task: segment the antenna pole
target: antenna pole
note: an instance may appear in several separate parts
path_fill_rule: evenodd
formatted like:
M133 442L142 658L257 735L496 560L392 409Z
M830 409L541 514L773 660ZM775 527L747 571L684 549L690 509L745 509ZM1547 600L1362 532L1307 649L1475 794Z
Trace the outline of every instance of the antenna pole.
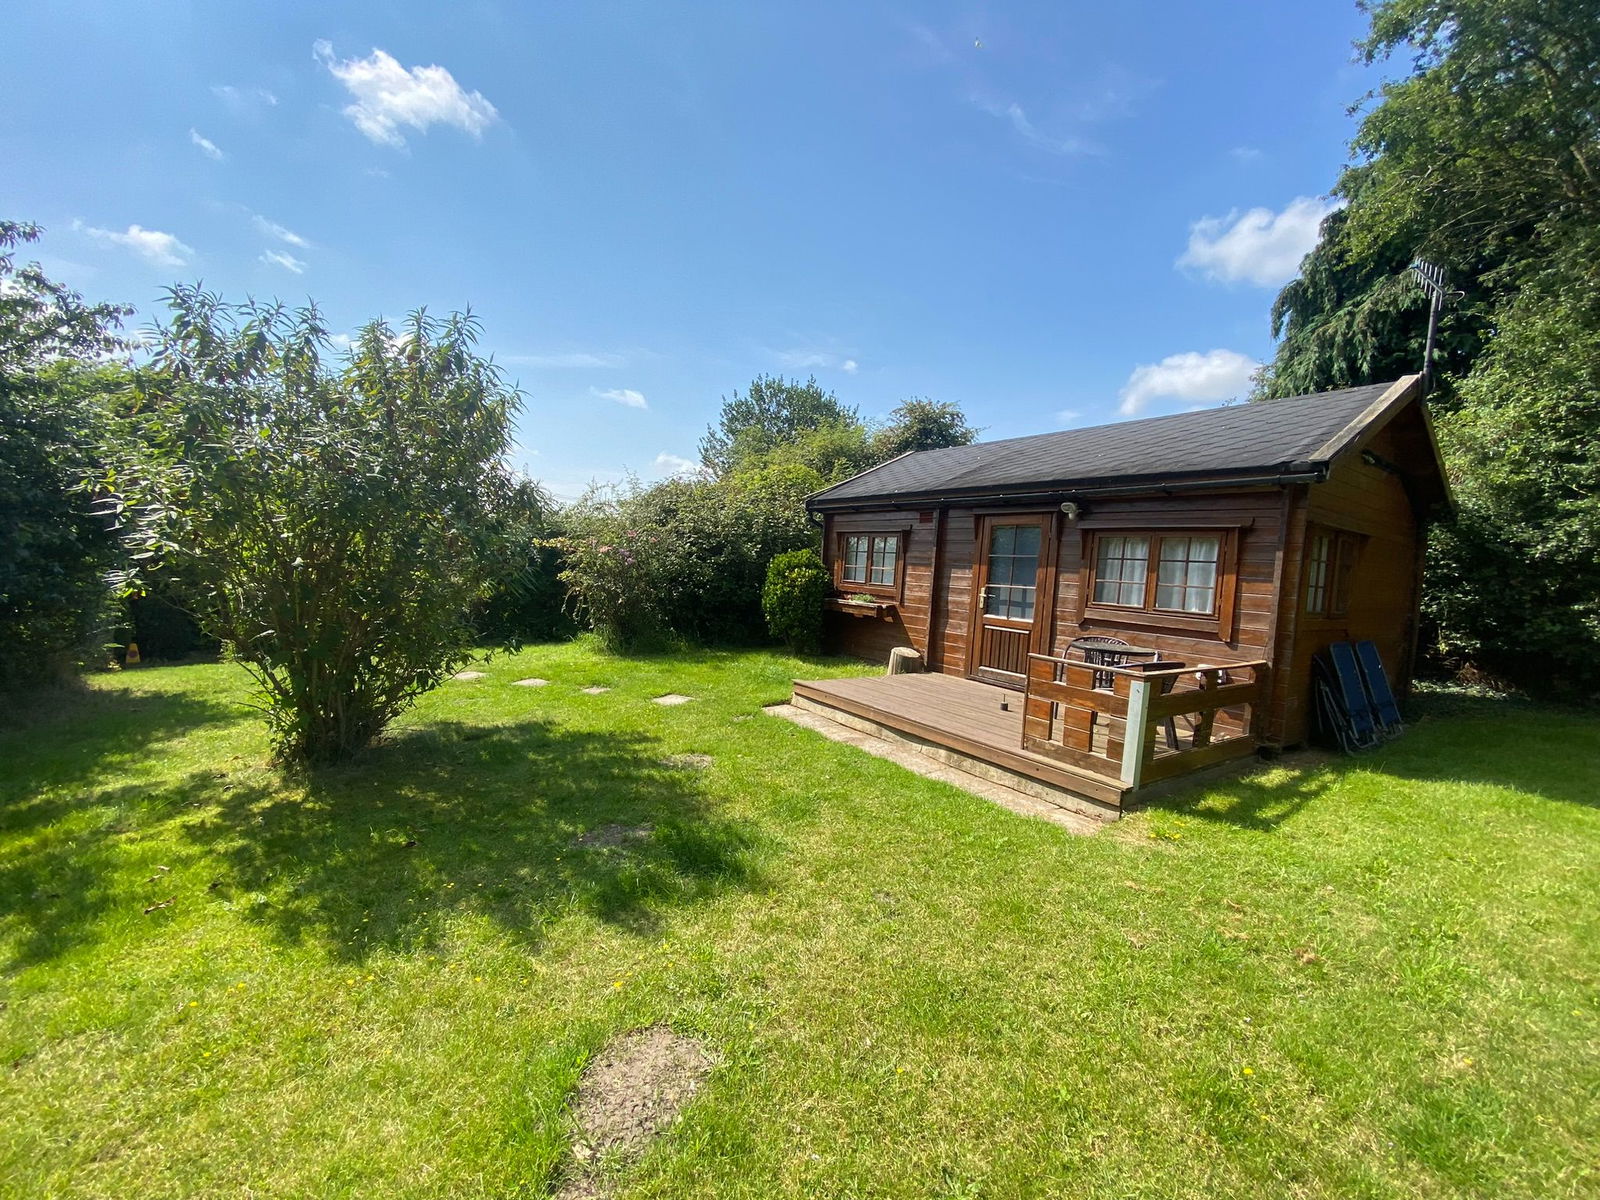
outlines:
M1409 267L1430 299L1429 314L1422 370L1424 395L1432 392L1436 380L1434 361L1438 323L1448 288L1446 277L1441 267L1424 259L1418 258Z
M1423 365L1423 394L1431 394L1435 383L1434 357L1438 322L1442 306L1442 295L1435 290L1431 296Z

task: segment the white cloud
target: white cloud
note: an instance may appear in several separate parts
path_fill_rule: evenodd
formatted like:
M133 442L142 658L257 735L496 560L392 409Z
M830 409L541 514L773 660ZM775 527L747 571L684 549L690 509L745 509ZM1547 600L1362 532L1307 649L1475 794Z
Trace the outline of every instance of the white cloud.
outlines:
M373 142L399 148L406 144L400 129L403 125L424 133L434 124L452 125L477 138L498 117L497 109L479 92L466 92L445 68L435 65L404 68L387 52L377 48L365 59L336 60L331 43L321 39L314 44L313 53L356 100L342 111Z
M75 221L73 226L95 240L108 244L121 246L130 250L154 265L168 267L180 267L187 264L195 251L172 234L160 231L146 229L134 223L123 233L84 225Z
M1296 197L1278 214L1265 207L1253 208L1241 214L1236 210L1221 218L1205 217L1191 226L1188 248L1175 265L1200 269L1211 278L1231 282L1244 280L1262 287L1280 286L1296 275L1303 257L1317 245L1322 220L1344 202L1320 197Z
M1073 137L1064 138L1047 135L1036 127L1020 104L1015 102L999 103L975 97L972 102L989 115L1006 120L1017 135L1030 145L1055 155L1091 153L1095 148L1092 143Z
M595 388L590 388L591 394L598 398L610 400L631 408L644 409L648 407L645 396L637 390L625 388L602 390Z
M336 333L329 336L329 341L335 348L344 351L349 350L353 344L354 340L352 336L348 333Z
M1236 397L1247 389L1259 364L1245 355L1227 349L1216 349L1203 353L1191 351L1170 356L1157 363L1136 366L1120 393L1120 413L1133 416L1155 399L1179 399L1201 404L1218 402Z
M1055 416L1057 423L1065 427L1073 425L1081 419L1082 415L1081 411L1073 409L1064 409L1057 412Z
M1260 160L1263 156L1263 152L1258 148L1245 145L1230 148L1229 155L1240 163L1250 163Z
M261 107L272 107L278 105L278 98L271 92L262 88L242 88L231 85L219 85L212 88L212 92L230 108L236 111L241 112Z
M304 237L289 229L258 214L253 214L252 221L257 230L267 235L278 239L292 246L303 249L310 249L310 242Z
M225 157L224 152L213 142L202 135L192 127L189 132L191 142L207 156L215 161L222 161Z
M260 257L260 261L269 265L275 265L298 275L305 272L307 264L303 261L285 252L281 252L269 249L264 251Z
M567 352L563 353L507 355L501 360L510 364L544 368L576 369L613 368L625 365L625 355L608 352Z
M700 472L700 465L692 460L665 452L656 455L654 463L656 469L669 475L677 475L694 474Z
M787 370L838 369L847 374L855 374L859 369L859 361L831 351L805 347L772 351L778 365Z

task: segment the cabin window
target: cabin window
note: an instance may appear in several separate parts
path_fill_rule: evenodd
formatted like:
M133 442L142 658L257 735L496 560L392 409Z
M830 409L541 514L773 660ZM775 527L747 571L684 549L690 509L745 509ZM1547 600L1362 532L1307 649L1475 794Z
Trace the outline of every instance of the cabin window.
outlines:
M1094 550L1093 604L1153 612L1205 616L1216 614L1222 539L1216 534L1180 534L1098 535Z
M849 587L893 591L898 587L901 535L897 533L864 533L843 535L840 540L838 581L841 588Z
M1307 552L1305 595L1305 611L1309 616L1343 617L1348 611L1352 579L1361 542L1359 535L1327 530L1313 530Z
M1148 573L1149 537L1104 536L1099 539L1094 590L1094 603L1143 608Z

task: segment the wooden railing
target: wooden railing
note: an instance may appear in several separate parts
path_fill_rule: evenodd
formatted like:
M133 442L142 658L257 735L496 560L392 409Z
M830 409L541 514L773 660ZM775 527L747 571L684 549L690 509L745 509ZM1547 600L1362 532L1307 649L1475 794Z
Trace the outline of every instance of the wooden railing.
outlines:
M1022 741L1025 748L1120 780L1126 787L1135 788L1254 752L1258 744L1257 721L1267 695L1268 664L1264 661L1194 665L1173 661L1158 661L1114 667L1040 655L1029 655Z

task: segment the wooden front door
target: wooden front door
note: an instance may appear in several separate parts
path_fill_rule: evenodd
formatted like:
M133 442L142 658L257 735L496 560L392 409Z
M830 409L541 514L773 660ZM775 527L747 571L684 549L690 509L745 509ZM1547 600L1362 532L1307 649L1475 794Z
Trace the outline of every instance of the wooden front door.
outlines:
M1045 514L988 516L980 518L977 539L978 559L975 571L974 628L969 655L969 675L988 682L1021 688L1026 680L1027 657L1033 645L1035 624L1048 616L1042 609L1045 593L1046 539L1049 517Z

